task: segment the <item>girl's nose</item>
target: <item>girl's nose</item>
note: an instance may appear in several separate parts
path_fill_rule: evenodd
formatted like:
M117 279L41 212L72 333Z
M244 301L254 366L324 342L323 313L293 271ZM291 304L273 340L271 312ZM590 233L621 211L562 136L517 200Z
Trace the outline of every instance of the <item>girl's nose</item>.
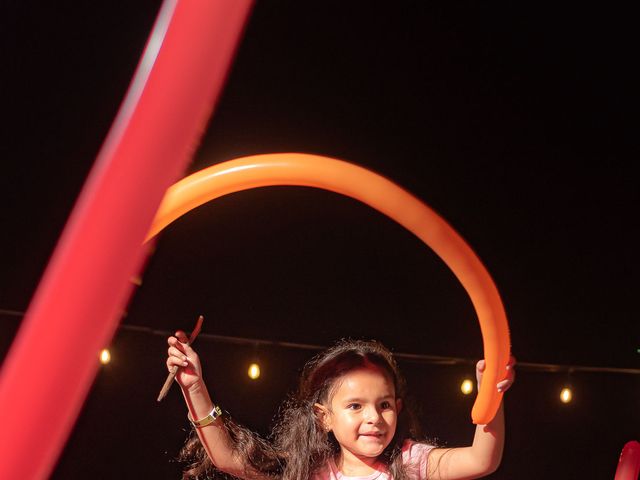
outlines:
M377 408L373 407L366 409L365 416L367 423L375 424L379 423L381 417L379 412L378 412Z

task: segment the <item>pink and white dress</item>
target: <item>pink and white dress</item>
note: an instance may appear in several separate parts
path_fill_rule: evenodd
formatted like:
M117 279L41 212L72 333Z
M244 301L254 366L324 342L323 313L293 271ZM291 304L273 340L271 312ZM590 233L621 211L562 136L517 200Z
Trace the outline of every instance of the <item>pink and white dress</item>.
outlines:
M404 442L402 450L403 463L408 466L412 479L419 480L427 480L427 464L429 453L434 447L430 445L415 442L408 440ZM330 459L324 469L314 475L311 480L393 480L384 464L380 463L372 474L365 476L347 476L342 474L338 469L333 459Z

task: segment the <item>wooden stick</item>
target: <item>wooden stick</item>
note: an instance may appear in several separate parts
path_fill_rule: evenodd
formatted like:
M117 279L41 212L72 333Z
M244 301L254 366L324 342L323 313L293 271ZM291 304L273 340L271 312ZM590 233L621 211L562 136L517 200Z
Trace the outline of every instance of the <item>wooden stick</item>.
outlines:
M160 402L167 394L174 380L180 366L174 365L171 369L157 398L157 401ZM197 320L196 326L192 331L187 343L189 346L193 343L200 332L204 319L202 315L200 315Z

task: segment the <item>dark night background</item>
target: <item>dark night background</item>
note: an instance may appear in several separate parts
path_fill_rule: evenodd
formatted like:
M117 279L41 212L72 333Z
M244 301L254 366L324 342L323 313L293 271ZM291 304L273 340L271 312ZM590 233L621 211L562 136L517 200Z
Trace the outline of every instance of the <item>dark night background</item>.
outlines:
M309 152L345 159L379 172L411 191L440 213L471 245L489 269L503 297L511 327L513 351L520 362L562 365L555 374L522 366L506 399L507 439L502 467L491 478L613 478L620 451L627 441L640 439L638 374L568 372L567 365L638 369L640 338L636 309L639 230L637 175L632 167L639 151L630 138L637 84L631 72L637 60L637 37L631 14L616 3L572 6L551 2L304 2L265 0L256 2L224 92L189 171L243 155L287 151ZM179 478L180 466L173 460L185 438L186 412L176 387L161 405L154 400L164 379L165 338L131 326L167 331L190 329L199 313L206 315L203 333L323 345L344 336L378 338L395 351L477 359L483 352L475 314L465 292L443 263L412 235L370 208L336 194L307 188L271 187L230 195L192 211L164 230L111 347L113 362L102 368L52 478ZM2 6L2 127L0 321L3 331L0 353L5 355L24 312L132 77L161 2L6 2ZM203 338L197 342L213 397L242 422L264 433L302 365L314 352L277 347L231 345ZM473 430L468 417L473 400L460 395L458 385L474 368L402 362L410 387L420 401L426 433L451 447L471 442ZM244 373L254 357L263 364L263 377L252 383ZM568 382L574 389L575 401L565 406L558 401L559 389Z

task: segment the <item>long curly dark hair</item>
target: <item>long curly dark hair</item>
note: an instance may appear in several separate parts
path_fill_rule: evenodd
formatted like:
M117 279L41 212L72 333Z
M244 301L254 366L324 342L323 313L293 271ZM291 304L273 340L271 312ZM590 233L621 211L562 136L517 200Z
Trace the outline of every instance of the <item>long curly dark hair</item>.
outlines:
M326 432L314 410L314 403L326 404L330 399L337 380L351 371L373 365L389 376L395 386L396 398L403 399L403 407L399 413L395 436L379 458L387 465L393 480L407 480L409 476L401 455L403 442L407 439L417 439L421 434L413 403L407 396L405 381L391 352L377 341L343 339L310 360L303 369L297 390L283 404L276 424L269 438L265 439L237 424L228 415L223 417L233 450L244 460L248 471L260 472L264 476L282 480L296 480L309 479L312 475L325 466L327 461L339 453L339 445L331 432ZM190 463L183 475L183 480L200 480L206 478L235 478L216 470L196 435L193 431L181 452L179 459Z

